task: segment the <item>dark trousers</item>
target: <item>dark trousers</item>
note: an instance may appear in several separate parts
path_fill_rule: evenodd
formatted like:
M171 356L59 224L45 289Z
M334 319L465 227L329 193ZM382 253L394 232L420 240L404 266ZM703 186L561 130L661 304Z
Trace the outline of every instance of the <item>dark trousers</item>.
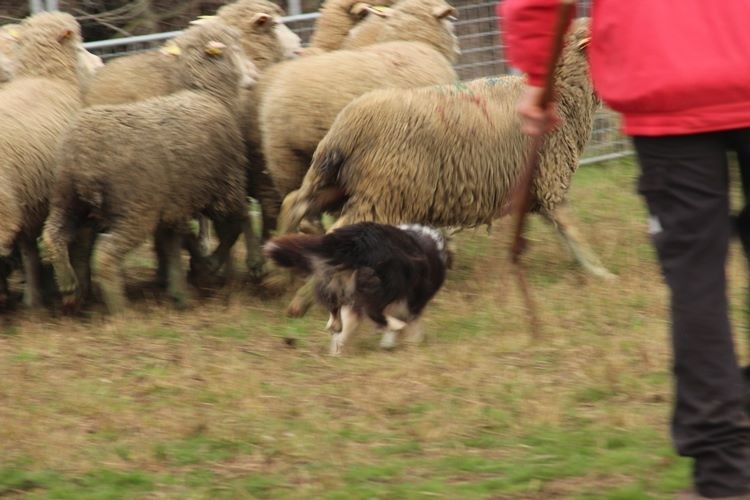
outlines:
M672 437L680 455L694 458L694 484L699 493L710 498L750 493L750 420L745 411L745 382L737 360L729 322L725 268L730 236L733 230L729 215L728 170L728 150L738 151L746 195L750 189L750 129L678 136L635 137L634 141L642 171L638 188L645 199L651 216L649 227L665 279L671 291L671 322L676 395L672 423ZM750 211L746 206L738 219L738 225L748 224L743 242L750 251Z

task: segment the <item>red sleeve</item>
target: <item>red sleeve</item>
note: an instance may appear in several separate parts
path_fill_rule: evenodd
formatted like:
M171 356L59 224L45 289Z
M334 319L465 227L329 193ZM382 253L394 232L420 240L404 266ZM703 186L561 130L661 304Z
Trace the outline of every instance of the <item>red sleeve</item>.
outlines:
M530 85L542 86L546 75L547 68L560 0L503 0L497 4L496 9L502 40L505 45L505 54L508 61L527 75L527 81Z

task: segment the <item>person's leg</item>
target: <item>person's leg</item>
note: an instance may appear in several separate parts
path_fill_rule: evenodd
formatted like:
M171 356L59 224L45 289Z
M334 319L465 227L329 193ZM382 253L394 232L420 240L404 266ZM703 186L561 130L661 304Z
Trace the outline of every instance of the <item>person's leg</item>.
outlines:
M729 132L728 134L731 148L736 151L739 167L741 179L744 205L736 219L736 230L741 242L746 258L750 265L750 127ZM750 365L746 365L743 370L743 377L745 381L745 404L746 412L750 415ZM750 316L750 289L746 301L746 307ZM750 340L750 331L745 333ZM745 285L750 287L750 282Z
M638 189L644 196L651 215L649 227L664 275L671 292L672 340L674 355L673 369L676 381L676 397L671 432L679 454L694 458L694 482L699 493L710 498L750 493L750 421L742 408L743 386L729 325L725 269L730 231L726 147L725 134L698 134L688 136L636 137L634 141L642 170Z

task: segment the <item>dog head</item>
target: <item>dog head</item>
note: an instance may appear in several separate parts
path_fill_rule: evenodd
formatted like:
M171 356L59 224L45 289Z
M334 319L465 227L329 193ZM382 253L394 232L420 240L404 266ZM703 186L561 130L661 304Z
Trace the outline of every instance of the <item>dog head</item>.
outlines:
M398 228L416 235L420 237L429 239L433 241L438 251L441 260L448 269L452 268L454 249L454 245L449 233L441 229L437 229L432 227L419 224L402 224L397 226Z

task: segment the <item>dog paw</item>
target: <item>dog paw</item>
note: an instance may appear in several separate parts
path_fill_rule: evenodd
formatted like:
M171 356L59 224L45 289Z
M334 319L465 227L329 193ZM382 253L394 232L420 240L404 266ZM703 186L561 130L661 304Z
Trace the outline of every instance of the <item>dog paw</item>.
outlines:
M338 357L342 355L343 351L343 343L340 337L340 334L333 334L331 337L330 351L330 355Z
M380 348L384 350L393 350L396 346L396 332L391 331L384 332L380 342Z

